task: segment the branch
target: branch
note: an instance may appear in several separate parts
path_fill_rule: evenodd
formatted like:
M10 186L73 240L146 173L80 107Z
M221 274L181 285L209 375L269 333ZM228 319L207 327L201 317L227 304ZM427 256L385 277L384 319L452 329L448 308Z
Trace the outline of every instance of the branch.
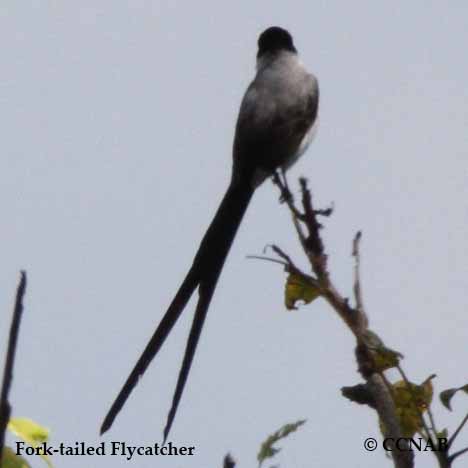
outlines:
M468 420L468 413L467 413L459 425L454 433L450 438L448 444L449 448L452 446L456 438Z
M468 452L468 447L465 448L454 453L449 457L450 462L452 462L458 457L463 454Z
M376 404L376 409L381 420L385 428L385 437L390 441L386 442L389 446L393 445L393 449L391 453L396 468L412 468L414 465L414 453L409 450L399 450L395 445L394 441L403 438L400 424L396 416L396 410L392 396L382 376L374 372L367 380L367 384Z
M369 331L368 326L368 319L363 306L359 269L360 265L359 246L361 234L357 233L353 242L353 254L355 261L354 293L356 306L352 307L347 299L342 296L332 282L328 269L328 259L320 233L321 225L318 220L318 216L327 216L331 215L331 210L316 210L313 205L312 198L306 179L301 178L300 183L302 195L301 210L295 206L292 197L286 198L287 203L293 217L294 224L302 246L310 262L311 267L323 298L328 302L354 335L357 341L356 355L361 373L365 380L369 395L368 401L374 405L386 431L385 437L397 440L403 436L392 395L385 381L384 377L374 370L373 361L370 350L367 344ZM410 451L393 450L392 455L395 468L412 468L414 464L414 454ZM274 180L283 194L288 193L287 186L283 185L279 177ZM293 263L286 254L282 253L281 258L291 265Z
M4 445L6 427L10 418L11 408L8 398L13 376L13 369L21 316L23 311L23 299L25 292L27 280L25 271L21 271L21 275L20 282L17 289L16 298L12 321L10 330L6 361L4 370L0 402L0 460L2 460L3 449Z
M360 253L359 248L362 235L361 231L358 231L355 236L353 241L353 245L352 254L355 259L355 268L354 273L355 277L354 282L354 293L356 304L356 308L359 312L366 324L362 324L367 328L368 324L368 320L365 312L363 303L362 294L360 275Z

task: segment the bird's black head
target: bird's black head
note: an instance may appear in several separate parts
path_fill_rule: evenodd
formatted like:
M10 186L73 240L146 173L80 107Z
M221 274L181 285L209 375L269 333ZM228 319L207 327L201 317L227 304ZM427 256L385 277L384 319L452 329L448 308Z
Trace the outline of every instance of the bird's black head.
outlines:
M284 50L296 53L298 52L294 46L292 37L288 31L279 27L271 27L262 32L258 40L258 49L257 58L258 58L267 53L274 53L279 51Z

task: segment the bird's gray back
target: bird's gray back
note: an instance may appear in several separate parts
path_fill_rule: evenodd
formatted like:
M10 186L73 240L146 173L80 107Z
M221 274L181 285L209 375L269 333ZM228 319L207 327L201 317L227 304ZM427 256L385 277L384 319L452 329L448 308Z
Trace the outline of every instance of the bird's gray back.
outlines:
M294 53L285 52L268 62L269 57L259 62L258 70L255 78L247 90L241 103L234 142L234 172L249 170L252 166L265 172L263 179L269 176L279 167L289 167L290 160L295 160L303 139L316 120L318 103L318 84L316 78L306 70Z

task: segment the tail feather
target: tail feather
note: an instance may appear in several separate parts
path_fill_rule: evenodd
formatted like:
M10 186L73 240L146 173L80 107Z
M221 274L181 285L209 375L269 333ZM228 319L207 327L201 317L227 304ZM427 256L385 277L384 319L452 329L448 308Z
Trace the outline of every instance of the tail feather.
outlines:
M171 304L107 414L101 427L101 435L108 430L141 377L163 344L196 288L199 287L199 297L181 368L164 432L164 440L166 440L177 410L190 369L207 312L220 274L226 258L243 217L254 191L250 184L232 184L228 189L219 207L217 212L202 241L190 269Z
M192 270L190 270L167 311L127 379L117 397L113 403L102 424L100 431L101 435L109 429L141 377L149 365L160 349L172 329L198 284L198 279Z
M202 242L194 261L194 265L199 262L203 262L199 287L199 298L196 309L176 387L164 431L164 443L167 438L175 417L191 366L208 309L221 272L231 246L254 191L247 183L246 186L230 186Z

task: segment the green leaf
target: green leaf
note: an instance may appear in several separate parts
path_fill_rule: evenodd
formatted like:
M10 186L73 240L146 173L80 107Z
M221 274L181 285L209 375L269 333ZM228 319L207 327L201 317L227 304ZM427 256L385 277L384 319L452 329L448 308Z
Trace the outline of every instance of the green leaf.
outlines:
M285 287L285 305L288 310L296 309L296 302L303 301L306 305L315 299L320 296L320 290L305 276L293 273L290 273L287 279Z
M29 464L22 456L16 455L14 451L9 447L4 447L3 450L2 458L0 466L2 468L30 468Z
M269 436L262 444L258 453L257 458L260 467L265 460L272 457L278 453L281 449L274 447L274 444L280 440L286 437L291 433L294 432L302 425L307 421L305 420L300 420L296 422L284 425L277 431Z
M451 405L451 401L454 395L460 391L462 391L467 394L468 394L468 384L465 385L457 388L453 388L445 390L440 393L439 397L442 403L445 407L451 411L452 411Z

